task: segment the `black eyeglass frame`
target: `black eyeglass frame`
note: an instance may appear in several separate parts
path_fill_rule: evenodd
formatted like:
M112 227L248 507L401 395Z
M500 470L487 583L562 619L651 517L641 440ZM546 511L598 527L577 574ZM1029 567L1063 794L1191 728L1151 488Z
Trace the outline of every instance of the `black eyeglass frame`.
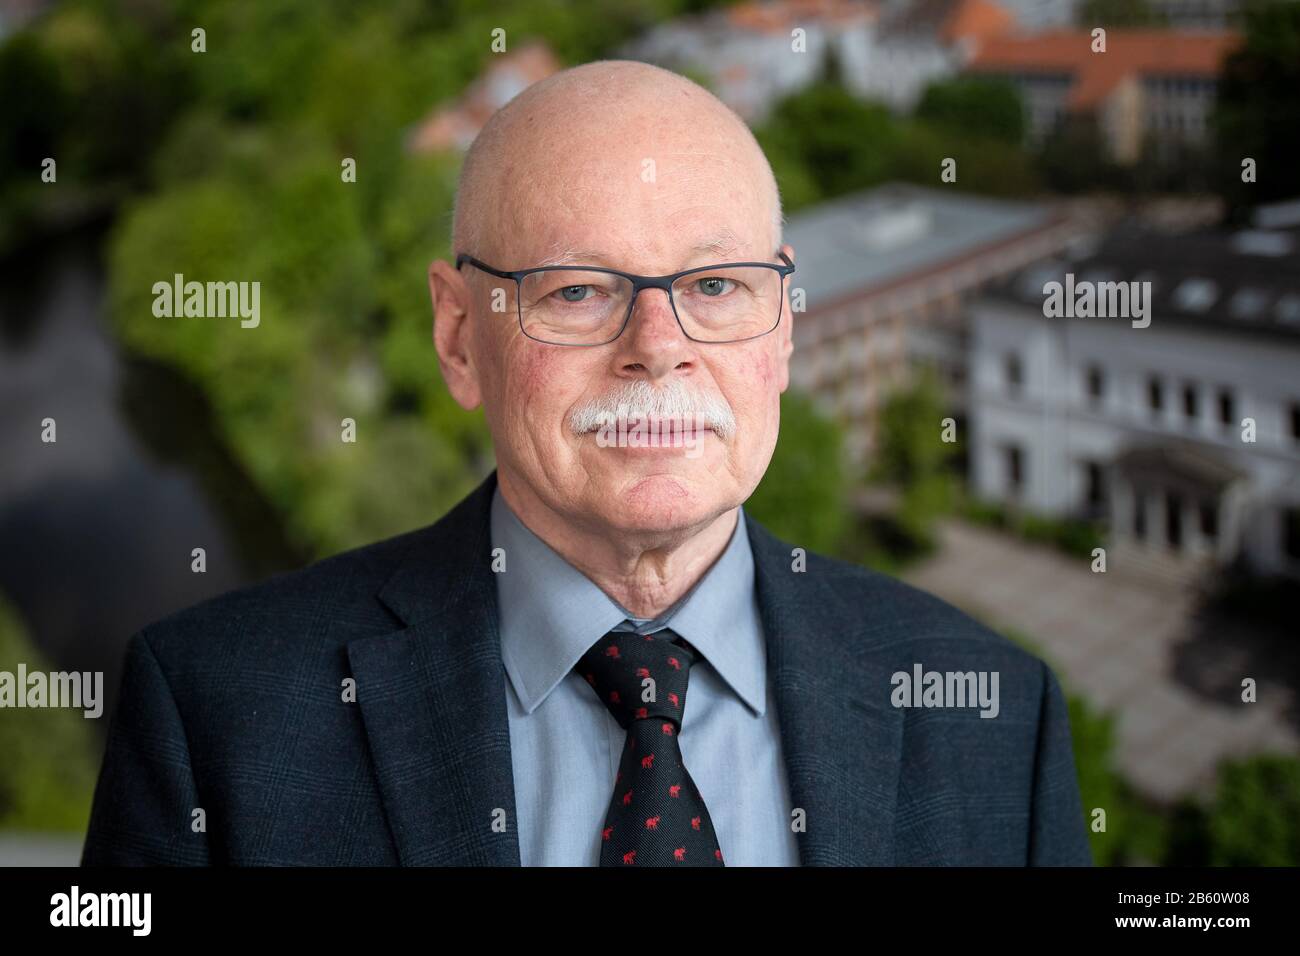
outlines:
M459 270L466 262L489 274L516 282L516 312L521 331L525 336L540 343L574 348L603 346L618 339L625 331L635 306L636 298L640 291L649 288L661 289L666 292L675 318L684 335L690 340L708 345L732 344L752 340L769 334L780 326L786 296L785 279L796 270L794 263L784 252L777 250L776 255L783 259L784 265L768 262L736 262L718 263L661 276L642 276L604 267L577 265L553 265L513 271L497 269L465 253L457 253L455 268ZM633 287L627 311L617 331L610 338L598 343L573 343L555 342L530 335L524 326L522 314L522 282L528 275L550 271L575 271L604 273L619 276L631 281ZM763 332L741 338L728 340L710 340L698 339L690 335L677 312L672 286L679 279L688 275L735 267L762 267L772 269L780 274L781 292L776 320L772 326Z

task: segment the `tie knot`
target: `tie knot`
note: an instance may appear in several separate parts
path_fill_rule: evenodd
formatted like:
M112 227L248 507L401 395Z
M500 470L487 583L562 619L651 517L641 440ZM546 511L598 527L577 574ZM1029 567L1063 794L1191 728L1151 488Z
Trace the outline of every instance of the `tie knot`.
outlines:
M590 685L624 730L637 719L671 722L673 727L662 732L675 735L680 729L685 703L690 668L697 658L688 647L673 642L674 632L666 629L655 635L642 635L631 632L613 631L601 638L580 659L574 670Z

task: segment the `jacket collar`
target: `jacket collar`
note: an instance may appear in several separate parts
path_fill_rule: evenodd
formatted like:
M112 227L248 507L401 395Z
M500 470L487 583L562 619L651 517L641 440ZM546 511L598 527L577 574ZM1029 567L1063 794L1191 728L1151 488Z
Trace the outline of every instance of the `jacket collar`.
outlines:
M490 505L497 478L494 472L439 522L405 535L396 567L376 597L404 626L394 631L352 639L346 647L386 814L403 865L519 865L512 764L490 538ZM854 641L871 609L852 605L833 583L843 572L822 566L815 571L794 571L793 549L763 529L750 515L746 523L754 559L757 594L793 807L803 810L807 829L797 837L803 865L892 864L895 807L902 736L902 712L888 705L890 672L871 644Z

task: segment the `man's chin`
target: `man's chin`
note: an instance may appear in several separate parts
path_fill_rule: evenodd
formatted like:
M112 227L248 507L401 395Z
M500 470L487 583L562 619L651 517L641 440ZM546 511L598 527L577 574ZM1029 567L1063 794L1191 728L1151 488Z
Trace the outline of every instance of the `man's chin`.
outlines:
M711 518L725 508L716 474L699 461L666 461L655 467L648 456L637 455L635 462L610 474L597 492L598 499L592 503L602 513L605 523L628 534L660 534L690 529Z
M590 507L601 514L605 523L628 532L667 532L693 526L710 515L724 496L727 446L715 433L709 431L700 434L690 445L682 446L626 443L618 445L598 443L596 434L590 432L582 438L581 461L587 480L586 496Z

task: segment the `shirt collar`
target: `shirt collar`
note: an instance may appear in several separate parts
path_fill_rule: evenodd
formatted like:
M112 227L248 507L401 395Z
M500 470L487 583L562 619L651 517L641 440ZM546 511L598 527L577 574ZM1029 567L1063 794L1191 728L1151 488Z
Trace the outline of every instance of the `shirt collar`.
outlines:
M627 620L637 620L527 528L507 505L498 487L493 494L490 519L492 547L504 549L505 569L496 575L503 659L509 677L525 711L531 715L597 640ZM694 645L729 686L759 716L766 710L766 671L765 650L754 585L754 563L742 507L733 535L720 557L684 599L650 623L635 629L644 634L667 626Z

